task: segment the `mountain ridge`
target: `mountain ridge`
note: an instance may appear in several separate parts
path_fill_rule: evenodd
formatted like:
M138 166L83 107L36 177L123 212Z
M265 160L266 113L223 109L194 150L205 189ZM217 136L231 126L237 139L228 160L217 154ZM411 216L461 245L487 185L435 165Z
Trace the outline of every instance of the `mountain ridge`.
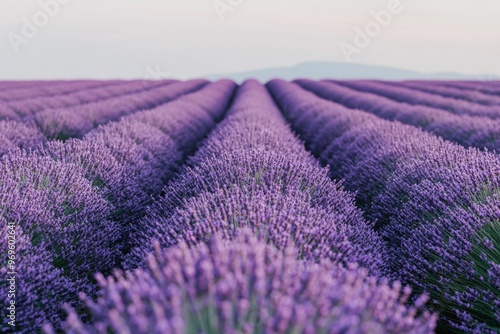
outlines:
M391 80L407 80L411 79L432 80L442 79L443 80L490 80L492 76L472 75L468 75L455 72L445 72L427 73L384 66L377 66L338 62L314 61L309 62L305 62L289 67L273 67L241 72L208 75L204 77L210 80L216 80L226 78L239 82L252 78L265 82L275 78L280 78L286 80L291 80L300 78L317 79L368 79ZM497 79L500 77L496 76L492 79Z

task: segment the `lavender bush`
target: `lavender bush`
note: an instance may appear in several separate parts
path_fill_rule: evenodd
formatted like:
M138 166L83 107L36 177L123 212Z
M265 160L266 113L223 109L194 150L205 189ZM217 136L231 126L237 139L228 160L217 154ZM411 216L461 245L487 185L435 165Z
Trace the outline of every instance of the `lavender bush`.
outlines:
M70 163L56 162L48 157L16 151L4 156L0 164L0 215L2 222L14 222L21 235L21 246L16 249L17 255L23 258L17 262L20 273L17 280L23 280L17 291L21 319L16 322L16 332L33 333L46 321L51 321L57 326L62 304L68 302L77 305L76 293L83 291L90 295L94 295L96 286L93 273L100 272L109 272L118 265L120 257L119 228L109 217L113 207L99 193L83 175L79 167ZM40 275L47 273L47 277L32 275L35 270L40 270ZM54 280L46 283L45 279ZM55 287L51 284L62 284Z
M395 282L392 287L385 282L377 284L377 278L368 276L363 269L344 269L328 262L315 265L297 261L297 254L294 248L289 247L279 250L255 238L249 230L241 230L232 242L225 241L216 235L210 238L208 245L200 244L191 248L185 243L161 253L158 248L155 256L148 256L147 268L125 274L116 272L114 277L106 278L98 276L102 291L97 303L82 295L93 317L91 324L85 324L71 308L64 329L72 333L100 333L117 332L126 333L287 333L291 332L310 333L326 332L331 333L428 333L433 331L436 317L426 312L421 313L421 308L427 299L423 296L412 306L405 306L410 290Z
M29 236L23 232L18 221L13 220L9 221L0 215L0 232L2 236L0 240L0 254L3 260L0 269L1 276L4 280L0 286L2 312L0 316L0 330L4 333L12 332L13 327L7 323L12 321L8 308L11 304L11 300L15 302L15 333L33 333L36 328L41 329L42 325L49 322L58 327L63 315L62 302L69 303L76 305L77 299L75 295L76 290L71 280L63 275L63 270L53 266L53 257L48 250L51 247L42 241L33 246ZM7 261L8 257L13 255L9 253L8 240L16 240L10 245L15 245L13 270L12 271ZM14 284L17 298L9 298L9 291L13 274L7 273L16 271ZM7 239L8 234L14 238Z

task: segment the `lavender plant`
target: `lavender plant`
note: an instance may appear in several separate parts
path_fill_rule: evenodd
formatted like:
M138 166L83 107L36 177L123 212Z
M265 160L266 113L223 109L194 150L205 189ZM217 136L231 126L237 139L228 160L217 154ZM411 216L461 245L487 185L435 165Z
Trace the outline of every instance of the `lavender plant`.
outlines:
M116 224L109 220L111 206L82 175L81 170L76 165L54 161L48 157L17 151L3 157L0 166L0 214L7 221L16 221L34 246L42 242L53 258L53 265L61 270L64 275L74 282L76 291L92 292L93 274L97 272L108 272L117 265L119 250L115 245L120 233Z
M157 248L156 255L148 257L146 268L126 273L116 272L114 277L105 278L100 274L97 278L101 286L100 298L95 302L86 296L81 295L93 317L92 321L86 325L71 308L64 329L72 333L203 333L288 333L292 332L309 333L431 333L435 327L436 317L421 309L426 300L425 295L412 305L405 305L410 293L409 288L403 288L397 282L390 286L387 282L377 283L377 278L368 276L365 270L355 268L345 269L328 262L313 264L297 261L297 254L294 248L288 247L280 250L255 238L252 232L242 229L232 242L214 235L208 244L204 243L191 247L184 243L162 252Z
M33 246L30 237L23 232L19 221L13 220L8 221L0 215L0 255L2 259L2 264L0 268L0 273L3 280L0 286L0 297L2 309L0 316L0 330L4 333L14 332L21 333L32 333L37 329L41 329L44 324L51 323L58 329L64 315L62 304L64 302L76 306L78 301L75 294L77 290L69 278L63 275L63 270L54 266L52 254L48 251L51 247L42 241ZM12 318L9 307L14 310ZM11 260L10 264L7 260Z

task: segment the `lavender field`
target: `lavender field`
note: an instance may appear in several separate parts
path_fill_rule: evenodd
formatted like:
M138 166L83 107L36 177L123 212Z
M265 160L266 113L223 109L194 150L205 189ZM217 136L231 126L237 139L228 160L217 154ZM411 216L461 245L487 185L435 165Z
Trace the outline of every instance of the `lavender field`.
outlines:
M500 333L500 81L471 81L273 80L265 84L250 79L239 85L229 80L198 80L150 80L0 81L0 243L2 281L0 288L2 333L312 333Z

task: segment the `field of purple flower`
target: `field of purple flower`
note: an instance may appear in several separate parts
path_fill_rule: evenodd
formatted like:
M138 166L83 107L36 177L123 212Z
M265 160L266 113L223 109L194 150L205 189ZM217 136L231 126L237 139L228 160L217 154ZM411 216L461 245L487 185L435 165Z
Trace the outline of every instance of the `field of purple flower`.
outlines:
M464 333L496 333L500 332L500 103L500 83L464 81L408 81L404 82L309 80L285 81L276 79L263 85L251 79L240 85L227 81L52 81L0 82L0 176L1 332L36 333Z

